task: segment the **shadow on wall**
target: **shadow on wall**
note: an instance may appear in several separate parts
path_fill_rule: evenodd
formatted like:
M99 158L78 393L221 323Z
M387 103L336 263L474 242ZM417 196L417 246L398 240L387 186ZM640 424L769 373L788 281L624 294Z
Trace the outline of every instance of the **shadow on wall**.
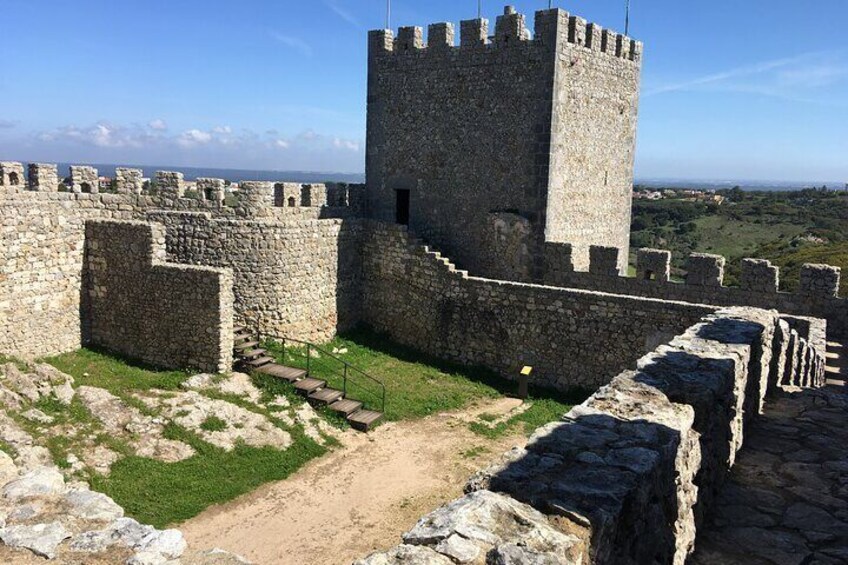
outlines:
M675 457L681 446L681 431L659 423L642 420L627 421L602 414L581 416L569 421L555 423L538 430L524 454L487 479L470 483L469 490L485 489L509 494L513 498L531 506L548 516L550 522L566 533L577 536L588 554L582 561L599 564L616 563L671 563L676 550L676 529L679 515L677 498ZM530 547L534 551L560 553L561 547Z

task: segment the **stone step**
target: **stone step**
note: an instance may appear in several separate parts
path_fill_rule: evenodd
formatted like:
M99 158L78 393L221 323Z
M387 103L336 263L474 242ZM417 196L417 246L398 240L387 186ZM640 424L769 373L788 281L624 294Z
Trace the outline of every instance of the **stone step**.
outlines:
M239 354L245 359L253 358L264 355L267 351L263 349L259 348L249 349L244 350Z
M255 340L250 340L236 345L234 348L237 351L242 351L247 350L259 345L259 341Z
M329 405L329 409L346 417L351 414L361 409L364 403L350 399L341 399Z
M264 356L259 357L245 361L245 364L254 367L260 367L274 361L273 357Z
M362 431L367 431L377 423L384 415L380 412L361 409L349 415L347 419L353 428Z
M344 396L344 392L331 388L323 388L308 395L309 400L321 405L329 405L334 403L339 400Z
M270 375L291 382L299 381L307 376L307 372L305 370L281 365L275 363L271 363L255 369L256 372Z
M308 395L326 386L326 381L309 377L306 377L294 383L294 386L297 391L302 393Z

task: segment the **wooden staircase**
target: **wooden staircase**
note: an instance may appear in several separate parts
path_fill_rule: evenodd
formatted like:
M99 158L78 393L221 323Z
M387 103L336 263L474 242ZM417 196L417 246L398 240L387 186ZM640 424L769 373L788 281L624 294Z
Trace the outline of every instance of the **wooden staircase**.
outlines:
M346 419L354 429L367 432L382 419L384 413L366 409L363 403L346 397L345 392L329 387L326 381L311 377L307 370L281 365L261 347L258 337L243 327L235 327L234 332L234 353L236 365L247 370L264 374L287 381L293 385L297 392L305 396L310 403L320 406L326 406Z

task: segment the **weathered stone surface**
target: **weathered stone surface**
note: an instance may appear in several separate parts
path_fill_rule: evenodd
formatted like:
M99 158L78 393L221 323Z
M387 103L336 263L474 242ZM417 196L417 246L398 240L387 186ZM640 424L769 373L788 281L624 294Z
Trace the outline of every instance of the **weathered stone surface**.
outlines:
M17 500L24 499L36 496L61 494L65 488L65 483L63 475L56 468L44 467L39 467L6 484L3 488L3 497L12 500Z
M74 490L67 493L64 498L69 503L71 514L83 519L99 521L113 521L122 517L124 512L122 508L110 498L106 495L88 490Z
M164 422L142 414L137 408L126 405L122 400L102 388L82 386L77 389L78 396L92 414L100 420L106 430L121 436L126 436L135 449L138 455L168 461L179 461L192 456L196 452L188 445L179 441L163 438Z
M401 545L383 553L376 553L355 562L354 565L451 565L455 562L443 555L436 552L428 547L409 545Z
M6 546L25 548L30 550L37 555L51 559L55 557L57 548L61 543L71 535L59 521L47 524L39 524L28 526L24 525L10 526L0 529L0 538Z

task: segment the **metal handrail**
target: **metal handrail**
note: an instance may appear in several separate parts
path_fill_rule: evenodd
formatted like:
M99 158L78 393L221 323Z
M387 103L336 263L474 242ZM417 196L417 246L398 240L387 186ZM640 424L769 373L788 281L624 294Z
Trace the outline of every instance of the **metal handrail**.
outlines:
M306 347L306 368L307 374L311 374L311 351L314 350L318 352L322 355L332 359L342 364L343 368L342 374L343 382L343 393L347 396L349 381L349 373L352 372L358 374L375 383L379 386L381 390L380 394L381 412L385 413L386 397L386 387L382 382L333 354L328 352L312 343L288 337L262 332L257 329L256 334L259 341L266 339L272 339L281 342L285 356L287 342L295 343ZM349 383L370 394L374 394L361 384L352 381Z

